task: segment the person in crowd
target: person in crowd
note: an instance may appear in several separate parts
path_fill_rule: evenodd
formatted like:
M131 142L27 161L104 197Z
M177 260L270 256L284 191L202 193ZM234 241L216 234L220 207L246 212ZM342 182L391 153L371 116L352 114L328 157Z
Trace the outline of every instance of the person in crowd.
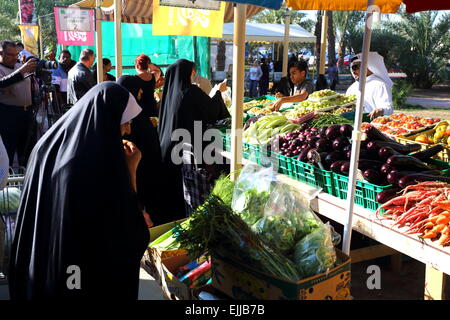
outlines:
M273 110L279 110L283 103L290 103L301 102L307 99L309 95L314 91L314 86L312 82L306 78L308 67L307 63L304 61L299 61L294 63L289 66L289 71L290 79L293 85L291 90L289 96L287 96L281 92L277 92L276 97L279 98L273 105Z
M136 76L140 84L139 87L143 89L138 92L138 100L143 102L141 103L146 106L146 111L147 117L158 117L158 112L156 102L154 95L155 88L156 84L156 78L152 68L156 69L152 65L151 58L143 53L136 58L135 63Z
M167 68L160 112L158 129L162 155L162 159L167 168L167 179L172 185L170 199L166 213L171 216L172 221L185 216L185 207L182 178L181 167L172 156L172 150L177 155L175 147L181 143L172 137L177 130L182 129L190 133L191 143L195 149L197 143L201 143L203 147L203 141L194 141L194 122L201 121L203 130L206 130L207 125L230 116L220 93L227 90L225 81L215 87L216 93L211 97L205 93L197 86L192 84L193 77L195 76L195 64L191 61L183 59L177 61Z
M269 64L270 70L269 68L270 72L274 72L274 63L272 59L270 57L269 60Z
M31 79L27 76L35 71L37 64L37 59L30 59L24 64L18 63L18 52L15 42L4 40L0 42L0 137L1 135L8 154L10 167L13 165L16 153L18 158L18 164L25 167L28 159L27 145L28 143L28 135L31 129L33 116L31 108L32 104L32 96Z
M6 186L8 177L9 167L9 161L8 154L4 145L1 136L0 137L0 191ZM2 249L4 248L0 248L0 252Z
M25 60L31 56L35 56L32 53L25 49L25 48L22 42L16 42L16 47L18 51L18 62L21 63L25 62Z
M67 102L69 105L73 105L85 95L96 83L93 75L90 69L93 65L95 60L95 55L93 51L89 49L84 49L80 55L79 61L69 72L68 77L67 98Z
M291 93L294 87L294 85L290 79L290 77L282 77L279 82L275 83L270 92L275 95L278 94L278 96L290 96Z
M112 65L111 60L107 58L103 58L103 81L116 81L116 77L109 73L112 69ZM96 84L97 82L97 65L96 62L93 66L93 76Z
M70 51L66 50L62 50L59 56L58 65L58 69L52 69L52 84L55 85L57 93L59 94L59 99L60 105L65 105L67 101L67 89L68 73L72 67L76 65L75 61L71 59L71 55Z
M371 120L377 117L385 115L390 115L393 113L392 92L393 81L390 78L384 62L384 58L376 52L369 52L367 68L367 74L364 98L364 113L368 113ZM346 94L353 94L358 97L360 95L359 86L359 81L361 61L361 53L351 59L351 72L356 81L348 88Z
M249 70L248 74L249 86L249 96L252 97L256 97L258 90L257 92L258 83L260 79L262 76L262 71L260 66L257 60L255 60L252 66Z
M260 68L261 66L262 75L259 81L259 96L263 96L267 94L269 86L269 77L270 75L269 66L267 63L265 58L262 58Z
M135 144L142 154L142 159L137 170L137 189L140 202L143 206L150 217L153 224L157 225L169 222L166 218L167 214L165 209L166 203L161 195L163 192L171 193L165 186L165 178L157 129L151 120L153 114L156 107L156 99L151 99L154 95L155 76L149 81L144 80L138 75L122 75L117 82L128 90L134 96L141 107L143 111L132 121L131 128L131 133L127 139ZM136 68L141 68L147 59L141 55L136 62Z
M330 89L334 91L338 82L339 75L339 71L336 64L337 63L336 60L333 59L329 65L327 72L328 80L330 84Z
M136 193L136 169L142 155L133 143L123 140L123 136L130 133L130 121L140 113L141 109L132 95L123 87L113 82L105 82L94 87L58 120L39 141L33 149L26 175L11 254L9 274L10 297L14 300L47 299L138 299L140 261L149 243L149 233L142 213L139 209Z

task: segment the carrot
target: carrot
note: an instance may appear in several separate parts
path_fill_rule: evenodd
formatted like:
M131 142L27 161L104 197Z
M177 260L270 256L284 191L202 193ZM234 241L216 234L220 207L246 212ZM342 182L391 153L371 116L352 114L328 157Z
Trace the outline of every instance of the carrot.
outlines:
M450 210L450 202L448 199L447 201L443 201L435 202L435 206L436 205L441 208L445 210Z
M429 239L435 238L438 235L435 233L430 231L426 233L422 236L422 238Z
M440 233L445 227L446 226L442 224L438 224L436 225L435 225L431 231L432 232L436 233Z
M448 224L442 231L441 233L445 235L450 235L450 227Z
M450 217L448 217L440 215L436 221L437 224L444 224L444 225L449 223L450 221Z
M445 234L441 236L438 243L440 244L438 245L444 245L448 242L450 241L450 235L446 234Z

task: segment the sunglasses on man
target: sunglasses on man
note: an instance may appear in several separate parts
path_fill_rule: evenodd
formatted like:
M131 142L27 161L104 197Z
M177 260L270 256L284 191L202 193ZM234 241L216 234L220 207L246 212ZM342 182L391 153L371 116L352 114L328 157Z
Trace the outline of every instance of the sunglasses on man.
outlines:
M353 64L355 65L351 65L353 66L351 67L353 71L359 70L360 68L360 64Z

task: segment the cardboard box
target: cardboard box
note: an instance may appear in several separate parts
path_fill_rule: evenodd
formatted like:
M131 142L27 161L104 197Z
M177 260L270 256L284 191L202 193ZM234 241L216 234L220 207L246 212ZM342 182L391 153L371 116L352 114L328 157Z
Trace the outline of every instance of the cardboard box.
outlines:
M324 273L296 282L280 279L258 271L247 265L241 264L222 257L212 257L213 279L213 287L221 291L231 298L239 300L346 300L350 299L351 258L336 249L338 258L343 262L335 268L331 269L328 273Z
M141 265L146 272L150 274L158 283L160 285L162 285L161 278L162 272L161 265L161 261L179 255L186 254L186 250L162 250L149 247L146 251L141 261ZM155 227L149 229L150 235L150 243L157 239L162 235L170 230L178 224L186 220L187 219L183 219L176 221L172 222Z
M192 300L192 290L188 288L188 286L180 281L175 275L177 269L182 266L188 264L191 260L186 253L181 255L175 256L161 261L161 285L164 296L168 299L173 300Z

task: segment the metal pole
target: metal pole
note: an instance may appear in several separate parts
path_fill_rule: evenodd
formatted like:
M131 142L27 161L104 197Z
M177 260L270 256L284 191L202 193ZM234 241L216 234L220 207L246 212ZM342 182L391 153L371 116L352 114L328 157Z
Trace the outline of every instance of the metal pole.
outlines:
M40 17L38 18L39 36L39 43L40 55L40 59L44 59L43 41L42 32L42 18Z
M96 0L96 44L97 66L97 83L99 83L103 82L103 64L102 43L102 31L101 10L101 4L102 0Z
M325 62L327 42L328 19L325 9L322 14L322 22L321 39L320 60L319 74L324 75L325 73Z
M233 54L233 60L232 107L232 121L231 144L231 180L236 181L238 176L236 170L242 167L242 142L243 120L243 109L244 87L245 63L245 45L246 13L246 5L242 4L236 4L234 8L234 31Z
M119 78L122 74L122 31L121 27L122 9L122 0L114 0L114 12L115 22L114 26L115 42L116 45L115 50L116 78Z
M290 24L290 12L286 7L285 20L285 29L283 45L283 57L282 72L283 76L287 76L288 74L288 62L289 44Z
M348 255L350 254L350 250L354 202L354 198L357 172L358 168L357 165L359 158L361 136L361 132L360 130L364 108L364 99L367 70L367 61L370 48L371 36L372 32L371 27L371 23L373 12L371 7L374 3L374 0L368 0L368 9L366 13L365 30L363 43L361 64L359 82L359 89L361 96L360 96L358 105L356 109L354 128L352 135L352 145L349 176L346 210L347 218L347 222L344 227L343 252Z

